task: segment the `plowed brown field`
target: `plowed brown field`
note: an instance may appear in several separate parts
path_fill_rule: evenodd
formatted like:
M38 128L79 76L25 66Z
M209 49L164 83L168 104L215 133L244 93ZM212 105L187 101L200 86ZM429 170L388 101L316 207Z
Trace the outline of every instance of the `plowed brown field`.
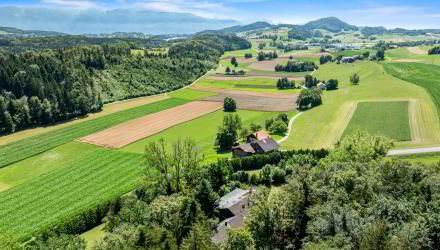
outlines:
M223 103L218 102L200 101L195 101L180 106L149 115L142 118L136 119L102 131L79 139L80 141L104 147L117 149L139 140L153 135L178 124L183 123L215 111L220 109L223 107Z

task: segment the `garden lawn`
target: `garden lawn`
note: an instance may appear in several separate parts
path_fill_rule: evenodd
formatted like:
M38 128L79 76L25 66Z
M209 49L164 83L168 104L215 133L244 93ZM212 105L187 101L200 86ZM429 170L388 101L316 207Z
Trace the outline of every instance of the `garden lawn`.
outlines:
M112 114L66 127L61 129L56 130L24 139L0 146L0 168L4 167L8 165L25 159L66 143L73 140L105 129L130 120L142 117L146 115L161 111L187 103L189 101L175 98L169 99L150 104L145 105Z
M411 135L409 121L409 117L408 102L401 101L399 102L361 102L357 104L356 110L349 124L344 133L344 136L355 134L359 131L365 131L372 135L380 136L384 136L397 141L411 141Z
M0 193L0 216L2 220L0 224L0 234L10 239L23 241L29 239L30 236L56 226L60 226L76 216L104 204L131 191L139 185L142 174L143 159L142 155L99 148L97 147L64 160L57 168L35 177L10 189ZM42 156L38 155L34 159Z
M434 65L425 64L417 63L385 63L384 66L387 72L392 75L403 80L413 83L420 86L426 90L431 96L437 108L438 113L440 117L440 66Z
M428 93L421 87L394 77L386 73L382 65L375 62L365 61L349 64L337 64L333 63L321 65L319 70L313 75L324 81L333 78L339 80L340 89L333 91L327 91L323 92L323 104L317 107L307 111L294 122L291 133L288 140L282 144L282 148L289 149L312 148L310 149L331 148L340 139L351 118L351 114L355 111L356 103L363 101L404 101L413 100L417 103L415 122L417 128L420 133L420 140L416 145L433 145L440 144L440 123L434 103ZM356 86L351 86L349 79L354 72L360 75L360 84ZM416 146L411 143L402 142L395 144L399 147L408 146Z
M162 138L168 143L168 149L171 149L171 144L180 138L183 139L187 138L191 139L195 142L198 149L201 153L205 155L205 161L214 161L219 158L230 157L231 153L218 154L214 147L216 134L219 126L223 123L223 118L226 113L222 111L218 111L168 129L158 134L136 142L129 145L121 149L123 151L143 154L147 144L151 142L155 142ZM264 121L279 114L278 112L270 112L248 111L240 110L235 113L241 117L243 126L248 127L252 122L260 125L264 128ZM295 112L288 113L290 118ZM280 137L274 136L275 140Z

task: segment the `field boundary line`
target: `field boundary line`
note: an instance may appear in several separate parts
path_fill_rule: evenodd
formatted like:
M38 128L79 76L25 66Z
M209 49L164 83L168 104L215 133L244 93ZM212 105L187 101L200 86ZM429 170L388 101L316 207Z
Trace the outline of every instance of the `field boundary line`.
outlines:
M296 119L301 116L304 112L300 112L290 119L288 126L288 130L287 135L282 138L276 142L279 144L280 144L287 140L288 140L289 136L290 136L293 124Z

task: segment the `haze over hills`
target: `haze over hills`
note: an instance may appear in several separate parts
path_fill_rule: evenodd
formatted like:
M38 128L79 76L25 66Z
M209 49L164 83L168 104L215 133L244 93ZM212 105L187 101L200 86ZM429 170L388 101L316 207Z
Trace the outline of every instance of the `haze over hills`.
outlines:
M151 34L172 34L193 33L209 29L218 29L238 24L235 20L210 19L197 16L191 14L153 11L149 10L123 9L118 9L103 11L93 9L85 10L69 10L45 8L19 7L11 6L0 7L0 26L7 26L27 30L43 30L74 34L97 33L130 32L141 32Z

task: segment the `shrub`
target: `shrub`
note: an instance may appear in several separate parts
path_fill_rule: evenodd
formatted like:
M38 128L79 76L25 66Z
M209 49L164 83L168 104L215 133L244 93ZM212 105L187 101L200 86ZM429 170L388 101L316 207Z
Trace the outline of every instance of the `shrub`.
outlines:
M338 80L334 79L331 79L327 81L326 84L326 89L329 90L336 90L338 87Z
M282 135L286 134L288 130L288 126L287 125L284 121L280 120L275 120L271 126L270 127L269 131L274 134L281 135Z
M350 78L350 82L354 85L358 85L360 81L360 78L358 74L357 73L353 74Z

